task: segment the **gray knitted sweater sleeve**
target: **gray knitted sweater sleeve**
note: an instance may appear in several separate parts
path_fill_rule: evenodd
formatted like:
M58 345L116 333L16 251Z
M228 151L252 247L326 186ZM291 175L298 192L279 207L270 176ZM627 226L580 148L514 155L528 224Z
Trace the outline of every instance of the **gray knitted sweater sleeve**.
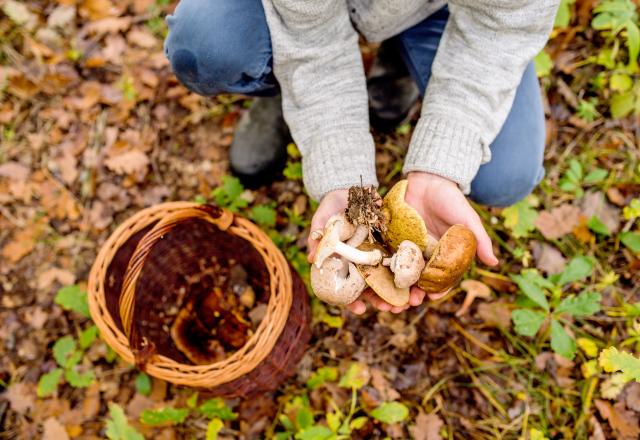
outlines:
M526 65L543 46L550 30L559 0L449 0L450 16L433 65L432 74L424 99L421 117L415 129L405 162L404 171L428 171L454 180L466 192L480 165L490 159L489 143L494 139L506 118ZM304 182L310 196L318 200L329 191L359 184L376 185L374 144L369 129L366 87L357 34L351 23L345 0L263 0L273 48L274 71L282 90L284 115L303 157Z

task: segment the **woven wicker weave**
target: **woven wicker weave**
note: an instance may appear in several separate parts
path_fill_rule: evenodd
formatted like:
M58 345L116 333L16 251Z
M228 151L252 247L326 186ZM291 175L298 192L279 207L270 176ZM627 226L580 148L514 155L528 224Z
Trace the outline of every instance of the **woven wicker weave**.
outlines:
M118 227L103 246L91 270L88 287L90 312L105 342L128 362L142 364L146 372L155 377L177 384L198 388L219 395L231 396L246 395L274 389L294 372L310 337L308 296L303 283L274 244L259 228L249 221L217 207L186 202L170 202L142 210ZM177 280L195 272L199 259L204 256L235 260L248 270L252 284L268 286L263 292L257 289L256 296L268 299L266 315L244 346L223 360L209 365L191 365L167 336L160 338L141 324L157 319L154 310L160 299L170 304L177 287ZM154 355L140 363L145 340L150 340L156 350Z

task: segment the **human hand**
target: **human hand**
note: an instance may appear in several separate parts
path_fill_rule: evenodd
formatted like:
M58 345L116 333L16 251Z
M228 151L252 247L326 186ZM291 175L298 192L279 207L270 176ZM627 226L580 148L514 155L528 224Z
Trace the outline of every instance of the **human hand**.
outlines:
M402 306L393 306L385 301L377 295L370 289L365 290L357 300L345 307L355 314L363 314L366 310L366 302L370 303L376 308L381 311L390 311L394 313L399 313L405 310L411 305L418 305L422 303L424 296L424 291L415 287L411 289L409 304ZM312 218L310 231L322 230L331 216L342 212L346 209L348 202L348 190L336 190L328 193L324 196ZM307 241L308 253L308 261L313 262L319 241L312 238L311 233Z

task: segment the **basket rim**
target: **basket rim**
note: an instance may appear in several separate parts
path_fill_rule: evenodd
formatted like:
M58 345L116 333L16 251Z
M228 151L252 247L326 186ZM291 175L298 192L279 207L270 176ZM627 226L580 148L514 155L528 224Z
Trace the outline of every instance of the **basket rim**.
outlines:
M163 355L155 354L145 366L145 371L153 376L177 384L201 387L213 387L237 379L255 368L270 352L284 329L292 302L292 276L290 268L284 256L272 241L257 225L242 217L234 214L233 224L225 231L249 241L260 254L267 267L274 266L270 273L270 295L265 316L259 325L243 347L221 361L206 365L197 365L183 364ZM153 223L161 219L163 214L185 209L190 209L200 204L192 202L165 202L139 211L127 219L114 230L102 246L91 269L88 282L88 299L90 314L106 343L127 362L134 363L134 355L130 348L128 338L116 325L114 320L107 308L104 286L108 267L119 249L131 236Z

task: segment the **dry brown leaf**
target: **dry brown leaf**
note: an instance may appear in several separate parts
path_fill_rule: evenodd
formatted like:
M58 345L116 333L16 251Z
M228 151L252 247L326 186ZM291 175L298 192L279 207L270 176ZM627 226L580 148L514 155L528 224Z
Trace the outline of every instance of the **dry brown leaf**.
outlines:
M133 398L129 402L126 408L126 412L128 416L134 419L138 419L140 415L144 410L152 408L155 404L154 400L148 397L138 393L136 393Z
M582 199L581 204L583 215L588 219L594 216L600 219L600 220L608 229L612 233L618 232L620 224L620 210L607 202L603 193L590 191L586 193Z
M35 390L33 385L19 382L9 386L5 392L1 394L2 397L8 400L12 410L19 414L24 415L31 409L34 407L36 396Z
M6 162L0 166L0 177L8 178L13 181L25 181L28 179L30 172L29 168L17 162Z
M608 402L604 400L596 399L594 402L596 407L603 418L609 421L610 426L616 431L620 438L627 439L637 439L640 434L640 420L629 411L623 409L619 403L613 406Z
M63 185L51 178L41 176L37 179L41 183L36 187L39 194L41 205L48 214L54 218L62 220L65 219L76 220L80 217L81 207L73 196Z
M618 206L622 207L626 206L627 202L627 198L623 195L619 189L615 187L610 187L606 192L607 198L614 204Z
M501 300L491 302L482 302L478 305L476 314L489 326L507 329L511 328L511 309L508 302Z
M74 21L76 14L76 10L75 6L58 5L55 9L52 10L47 19L47 23L48 27L52 28L56 28L64 29L68 26Z
M34 29L38 21L38 17L32 12L29 9L24 3L13 0L5 0L2 5L2 11L16 24L23 27L29 31Z
M67 270L53 267L46 270L38 275L37 281L37 285L39 289L47 289L52 286L55 281L62 285L69 285L74 283L76 279L75 275L71 272Z
M592 430L592 432L589 438L589 440L606 440L606 437L602 428L596 417L592 415L589 420Z
M439 432L444 423L438 415L433 413L427 414L422 411L421 410L415 420L415 424L411 425L408 429L414 440L443 440Z
M32 308L24 310L24 316L23 318L25 322L35 329L38 330L42 329L48 318L49 314L41 308L36 306Z
M64 427L58 420L53 417L49 417L43 424L43 431L42 440L69 440L69 436Z
M587 218L583 216L580 221L579 224L574 227L572 231L573 235L582 243L591 243L595 241L595 235L589 230Z
M100 384L98 381L94 381L86 390L85 397L82 402L81 407L81 413L84 420L88 420L92 419L97 416L100 411L101 402L100 395Z
M626 395L625 400L627 408L628 408L636 412L640 413L640 383L633 381L626 385L625 391Z
M136 27L129 32L127 36L127 40L132 44L146 49L150 49L156 46L159 40L149 32L143 29Z
M387 379L384 375L383 371L377 368L373 368L370 370L371 374L371 383L376 390L380 393L380 395L384 401L390 401L398 399L401 397L397 390L392 387Z
M149 163L149 159L146 154L140 151L132 150L107 159L104 164L111 170L120 175L139 173L145 171Z
M117 15L118 10L110 0L83 0L80 4L80 13L85 16L92 20L97 20L102 19L108 17Z
M41 218L40 220L21 229L17 229L14 233L12 239L2 248L2 256L12 263L15 263L31 252L35 247L38 240L43 234L46 228L46 218Z
M541 211L535 222L535 226L538 228L545 238L550 239L557 239L571 232L575 226L580 222L581 213L580 209L570 204L565 204L548 211Z
M544 242L534 241L532 244L533 256L537 268L549 274L556 274L562 272L566 266L567 260L558 249Z
M126 31L131 25L131 17L126 16L124 17L110 17L91 22L85 26L85 30L90 34L95 34L99 35L108 34L115 34Z

